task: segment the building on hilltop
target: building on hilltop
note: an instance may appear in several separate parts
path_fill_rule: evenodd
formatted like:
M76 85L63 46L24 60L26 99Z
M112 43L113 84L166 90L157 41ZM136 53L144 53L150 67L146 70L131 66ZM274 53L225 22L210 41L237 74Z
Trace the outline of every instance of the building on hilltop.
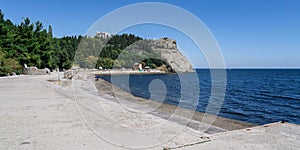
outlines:
M102 39L107 39L111 37L111 36L112 35L107 32L98 32L97 30L96 35L97 36Z

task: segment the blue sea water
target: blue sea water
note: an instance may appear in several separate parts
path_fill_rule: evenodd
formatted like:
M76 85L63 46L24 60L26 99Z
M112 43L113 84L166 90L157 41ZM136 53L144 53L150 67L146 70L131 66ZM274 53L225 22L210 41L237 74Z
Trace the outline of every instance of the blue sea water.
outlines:
M230 70L226 70L226 90L224 100L218 115L224 117L247 122L260 125L284 120L291 123L300 124L300 69L234 69ZM182 97L181 93L182 82L180 77L184 77L191 86L198 86L192 84L199 84L199 91L193 92L187 92L190 97L197 98L196 107L191 107L195 105L195 100L188 101L182 106L191 109L195 109L200 112L205 112L209 102L211 95L212 80L211 79L211 71L208 69L197 69L196 74L199 82L195 82L190 73L182 74L145 74L141 75L137 74L127 75L102 76L102 78L113 83L114 84L136 96L137 96L149 99L151 96L151 89L149 89L151 82L157 79L164 83L166 91L164 101L162 102L174 105L178 105ZM129 84L124 84L124 81L129 81Z

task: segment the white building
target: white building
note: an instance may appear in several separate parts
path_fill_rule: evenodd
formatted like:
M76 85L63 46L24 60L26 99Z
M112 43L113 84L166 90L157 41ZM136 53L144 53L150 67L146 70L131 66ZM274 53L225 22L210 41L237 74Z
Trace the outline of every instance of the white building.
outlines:
M96 35L102 39L107 39L111 37L111 36L112 35L107 32L96 32Z

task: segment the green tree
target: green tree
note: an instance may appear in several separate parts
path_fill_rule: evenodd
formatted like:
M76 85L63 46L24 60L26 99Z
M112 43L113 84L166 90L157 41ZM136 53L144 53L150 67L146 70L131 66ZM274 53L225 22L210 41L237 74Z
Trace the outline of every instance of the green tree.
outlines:
M0 51L0 76L4 76L8 74L12 74L14 72L18 74L21 72L21 67L20 65L15 59L11 58L6 58L6 53L1 50Z
M53 26L49 25L48 30L48 34L52 39L53 37L53 32L52 34L53 30L52 32L52 27Z
M99 58L97 61L96 68L103 67L101 68L108 69L112 69L114 62L114 60L107 58Z
M4 14L0 11L0 44L3 54L5 51L5 59L10 61L6 64L2 63L0 67L5 68L3 65L8 65L15 64L12 62L17 61L20 65L26 64L29 66L35 66L39 68L44 68L46 67L52 69L58 67L62 70L63 69L69 69L72 65L77 47L79 42L79 37L73 36L74 37L53 38L51 25L48 29L43 29L43 25L41 21L37 21L33 24L29 18L23 18L22 22L18 25L14 25L10 20L4 20ZM12 60L7 59L11 58Z

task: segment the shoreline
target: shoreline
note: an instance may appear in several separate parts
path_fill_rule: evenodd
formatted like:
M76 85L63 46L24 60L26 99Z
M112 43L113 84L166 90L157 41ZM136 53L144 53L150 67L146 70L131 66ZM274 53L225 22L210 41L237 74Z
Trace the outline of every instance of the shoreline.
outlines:
M120 70L113 69L111 70L92 70L88 71L89 73L97 75L119 75L134 74L167 74L170 72L156 70L144 71L141 72L137 70L126 69L124 70L118 69Z
M193 123L188 124L188 127L192 128L197 130L197 124L196 126L197 122L204 123L208 123L210 119L216 117L216 118L212 124L212 126L213 126L229 131L247 128L257 126L257 125L232 119L205 113L191 110L186 108L178 107L177 106L165 103L160 103L156 101L147 99L140 97L135 96L128 92L123 90L120 88L103 79L99 78L98 81L95 81L96 86L98 90L102 95L107 94L111 96L115 96L115 92L116 93L124 99L136 103L140 102L145 103L150 107L154 109L156 109L162 114L153 114L156 115L162 118L166 119L176 111L178 112L175 114L185 118L187 117L191 117L190 114L193 114L191 121L195 123L194 124Z
M113 94L117 92L111 90L112 85L106 81L99 80L102 84L97 85L103 90L94 89L96 93L91 90L95 87L89 86L96 82L87 80L88 76L80 79L76 77L72 80L65 79L57 80L58 74L53 74L49 75L17 76L10 78L0 78L0 92L1 96L0 101L1 106L0 111L0 149L100 149L111 149L118 150L140 148L155 149L176 149L180 150L201 149L278 149L299 149L300 131L300 126L295 124L277 122L233 131L225 130L220 132L219 128L213 126L209 129L210 133L204 133L182 125L177 120L165 119L161 116L168 112L173 113L174 106L163 104L158 108L163 113L154 115L150 113L143 113L126 111L109 93ZM137 106L142 103L147 102L147 107L141 107L141 111L153 106L157 106L155 101L133 98L127 93L116 89L118 94L124 94L124 102ZM236 121L230 123L226 122L226 118L219 119L223 125L234 125ZM77 88L76 95L78 99L74 99L74 88ZM107 113L112 117L118 120L110 118Z

